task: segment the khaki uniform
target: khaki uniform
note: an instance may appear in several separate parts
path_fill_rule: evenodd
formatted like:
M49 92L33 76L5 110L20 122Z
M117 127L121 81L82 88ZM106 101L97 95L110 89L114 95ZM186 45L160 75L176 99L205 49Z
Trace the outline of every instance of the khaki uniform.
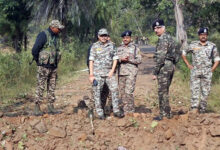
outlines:
M119 47L118 48L118 54L120 59L121 58L123 58L129 56L129 58L128 62L121 62L119 58L119 61L119 71L118 69L119 80L120 98L121 98L123 106L123 109L125 113L133 112L135 111L134 102L134 94L136 79L138 71L138 66L141 62L141 57L140 50L137 46L132 43L131 43L127 46L123 44Z

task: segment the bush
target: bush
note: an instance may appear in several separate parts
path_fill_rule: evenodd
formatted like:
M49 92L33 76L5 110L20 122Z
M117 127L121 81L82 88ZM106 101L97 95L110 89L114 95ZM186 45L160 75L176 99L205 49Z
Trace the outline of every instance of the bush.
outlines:
M35 82L36 67L35 65L29 66L29 60L30 62L32 55L28 52L22 52L24 53L16 54L5 54L7 55L0 54L0 96L1 100L9 99L14 97L16 95L22 95L30 90L30 86L34 84Z
M7 103L11 101L13 99L20 97L24 97L34 89L36 88L36 77L37 67L35 62L31 65L28 64L32 60L32 56L30 51L24 51L18 54L1 54L0 52L0 99L3 103ZM88 45L86 44L79 44L76 43L72 44L66 44L66 46L61 49L62 54L62 58L58 68L58 73L59 77L66 78L64 77L69 75L69 74L73 75L75 70L79 69L80 67L85 66L86 59L85 51L87 51Z

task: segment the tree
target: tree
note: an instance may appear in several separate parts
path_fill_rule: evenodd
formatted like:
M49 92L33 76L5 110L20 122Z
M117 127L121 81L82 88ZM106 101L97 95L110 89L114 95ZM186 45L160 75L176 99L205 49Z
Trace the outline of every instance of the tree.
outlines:
M17 52L21 52L22 48L22 44L25 43L25 46L24 46L26 49L27 39L27 35L26 35L28 27L28 24L30 20L31 16L31 7L27 7L26 4L27 4L27 0L9 0L11 1L5 0L0 0L0 11L2 15L2 20L4 20L4 21L0 23L1 24L0 26L9 26L4 28L7 28L7 30L1 30L1 34L3 35L7 34L10 38L12 41L12 45L16 50Z
M174 6L175 17L176 23L176 37L177 41L181 42L183 47L186 47L187 45L187 35L184 24L184 19L182 10L180 4L180 0L173 0Z

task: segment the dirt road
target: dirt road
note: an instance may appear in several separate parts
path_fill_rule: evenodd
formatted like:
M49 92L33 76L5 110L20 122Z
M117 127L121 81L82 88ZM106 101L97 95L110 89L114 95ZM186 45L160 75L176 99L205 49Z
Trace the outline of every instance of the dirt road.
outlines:
M152 120L153 116L157 115L158 111L157 105L156 82L151 80L151 73L153 65L152 54L143 54L143 63L141 64L136 86L135 97L136 113L125 117L122 119L117 119L112 116L108 117L105 121L96 119L94 121L95 134L93 136L92 132L89 118L87 118L87 109L78 109L77 113L72 112L82 97L90 94L90 85L88 81L88 72L80 72L77 78L72 82L57 88L57 96L56 107L62 110L63 114L53 115L45 115L41 117L36 117L31 114L34 106L32 102L33 96L23 100L19 101L16 105L6 108L4 116L0 118L0 139L1 143L0 150L4 148L8 150L16 149L39 150L117 150L120 146L129 150L220 150L220 114L209 113L207 114L195 114L187 111L188 109L182 101L181 105L171 101L172 110L174 114L174 118L169 120L165 119L163 121L157 122ZM46 102L42 108L46 113Z

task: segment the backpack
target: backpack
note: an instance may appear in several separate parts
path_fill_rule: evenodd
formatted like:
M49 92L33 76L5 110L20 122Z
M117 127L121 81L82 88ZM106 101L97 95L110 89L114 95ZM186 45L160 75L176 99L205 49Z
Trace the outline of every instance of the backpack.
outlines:
M177 64L180 59L181 55L181 49L180 51L181 45L180 43L175 41L172 39L172 41L170 41L170 45L168 50L166 58L167 60L171 60L174 64Z

